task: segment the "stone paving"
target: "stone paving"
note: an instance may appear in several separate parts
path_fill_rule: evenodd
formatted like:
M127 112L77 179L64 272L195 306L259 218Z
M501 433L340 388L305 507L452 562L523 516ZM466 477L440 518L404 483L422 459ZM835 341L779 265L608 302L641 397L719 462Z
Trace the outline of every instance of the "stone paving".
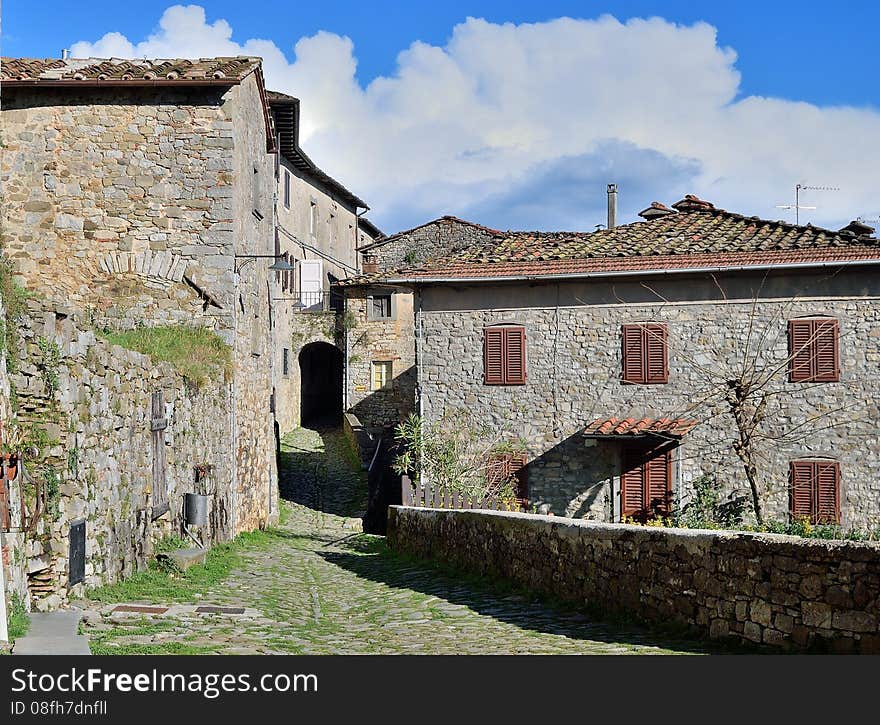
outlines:
M341 514L356 513L364 500L364 476L353 468L346 443L340 432L299 430L284 439L282 494L289 500L321 504L334 512L320 511L299 503L286 503L280 527L268 534L266 543L242 553L241 565L195 604L245 608L245 615L199 614L192 606L174 606L162 615L142 616L103 604L85 605L84 628L95 653L163 653L442 654L656 654L707 651L692 642L676 640L634 626L595 622L585 615L554 608L487 583L456 577L426 564L401 559L387 550L383 538L360 533L360 520Z

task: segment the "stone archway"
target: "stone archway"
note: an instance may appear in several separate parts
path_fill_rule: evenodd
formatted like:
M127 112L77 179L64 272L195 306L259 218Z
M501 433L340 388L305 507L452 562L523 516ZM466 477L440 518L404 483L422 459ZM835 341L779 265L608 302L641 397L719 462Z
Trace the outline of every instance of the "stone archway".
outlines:
M340 426L343 409L343 353L335 346L325 342L313 342L303 347L299 354L301 401L301 426L314 428Z

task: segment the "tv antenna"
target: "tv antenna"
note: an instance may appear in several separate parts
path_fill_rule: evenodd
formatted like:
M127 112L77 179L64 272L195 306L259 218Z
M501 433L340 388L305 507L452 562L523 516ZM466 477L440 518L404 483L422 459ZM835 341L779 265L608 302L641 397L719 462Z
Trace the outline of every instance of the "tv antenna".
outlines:
M804 185L797 183L795 189L795 196L796 200L794 205L777 205L777 208L789 210L794 209L796 214L796 224L799 224L799 213L800 209L814 210L818 207L800 205L799 200L799 195L802 190L835 191L840 191L839 187L826 186Z

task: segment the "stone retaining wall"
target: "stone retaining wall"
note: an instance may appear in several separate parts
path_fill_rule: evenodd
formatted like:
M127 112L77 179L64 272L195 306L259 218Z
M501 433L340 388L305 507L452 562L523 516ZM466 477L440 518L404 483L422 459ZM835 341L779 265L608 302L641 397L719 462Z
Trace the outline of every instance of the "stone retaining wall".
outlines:
M84 593L86 588L117 581L146 566L159 539L170 535L183 536L183 497L187 492L208 494L209 525L192 529L208 545L229 539L244 528L265 526L270 515L270 494L277 511L277 493L256 484L243 465L242 447L231 446L232 383L217 379L197 388L168 364L110 343L78 327L75 319L33 300L21 330L25 355L11 378L18 398L17 425L45 430L47 441L38 460L28 461L29 478L43 482L50 468L58 483L36 528L24 538L23 561L34 609L53 609ZM164 431L165 497L160 494L154 474L155 449L151 429L151 401L154 392L162 392L167 426ZM69 538L72 523L86 522L85 581L70 585ZM59 356L51 371L39 348L40 339L56 343ZM19 478L15 491L33 487ZM46 389L50 374L55 376L54 390ZM169 510L154 509L165 500ZM249 447L257 445L249 438L242 437ZM251 455L264 455L265 445Z
M712 639L733 638L784 650L830 649L835 652L880 653L880 544L813 540L788 536L641 527L518 513L424 509L394 506L389 509L388 542L393 551L439 560L471 573L508 578L535 591L652 622L685 625Z

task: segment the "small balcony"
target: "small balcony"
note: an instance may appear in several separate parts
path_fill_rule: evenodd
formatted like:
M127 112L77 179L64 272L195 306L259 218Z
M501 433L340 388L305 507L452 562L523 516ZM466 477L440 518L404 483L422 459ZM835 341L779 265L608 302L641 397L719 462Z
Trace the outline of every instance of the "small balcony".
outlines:
M341 313L343 309L343 294L331 291L307 291L305 292L290 292L280 299L279 305L290 305L290 309L296 312L309 313L325 313L330 312Z

